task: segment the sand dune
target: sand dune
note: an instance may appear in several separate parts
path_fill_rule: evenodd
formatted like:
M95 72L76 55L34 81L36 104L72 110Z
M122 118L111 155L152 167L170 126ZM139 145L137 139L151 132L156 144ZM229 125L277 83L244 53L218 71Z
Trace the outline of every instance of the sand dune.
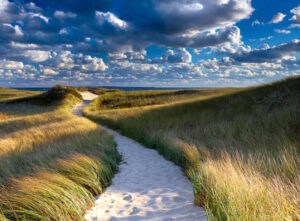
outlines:
M155 150L146 148L132 140L123 136L118 133L107 128L104 129L114 136L119 151L123 157L123 162L120 166L120 171L115 176L113 180L112 185L107 188L105 192L96 198L94 207L87 211L84 219L88 221L125 220L177 220L192 221L207 220L204 209L193 205L193 191L191 183L184 175L179 167L168 161L158 154ZM85 103L73 108L73 113L80 115L82 109ZM85 101L95 98L89 94L83 93Z

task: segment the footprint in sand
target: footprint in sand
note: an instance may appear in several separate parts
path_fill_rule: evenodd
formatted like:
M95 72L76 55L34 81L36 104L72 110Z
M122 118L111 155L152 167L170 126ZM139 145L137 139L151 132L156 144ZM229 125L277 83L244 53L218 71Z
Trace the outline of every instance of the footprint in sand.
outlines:
M135 207L133 207L132 212L131 211L130 215L134 215L138 213L140 210L139 208Z
M130 195L128 195L124 197L123 200L128 201L132 200L132 196Z

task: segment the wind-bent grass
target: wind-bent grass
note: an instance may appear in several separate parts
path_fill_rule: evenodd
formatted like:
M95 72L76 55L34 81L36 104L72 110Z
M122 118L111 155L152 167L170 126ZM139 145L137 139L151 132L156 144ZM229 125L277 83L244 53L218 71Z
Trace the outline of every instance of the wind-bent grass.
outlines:
M299 150L300 138L300 78L296 77L269 85L241 90L234 93L210 97L199 97L198 100L154 107L149 106L138 108L123 108L123 97L120 101L120 110L116 101L112 109L102 108L96 101L85 109L85 115L92 119L106 124L150 147L157 149L164 156L182 167L193 183L195 194L195 203L206 208L210 220L300 220L300 155Z
M70 114L70 107L80 101L80 96L76 96L75 92L70 93L68 88L59 87L54 89L51 94L38 96L0 104L0 111L5 118L0 121L0 212L0 220L81 220L85 210L91 206L94 201L93 196L101 193L110 182L113 175L116 171L120 157L117 152L113 138L102 130L97 125L86 119L77 117Z

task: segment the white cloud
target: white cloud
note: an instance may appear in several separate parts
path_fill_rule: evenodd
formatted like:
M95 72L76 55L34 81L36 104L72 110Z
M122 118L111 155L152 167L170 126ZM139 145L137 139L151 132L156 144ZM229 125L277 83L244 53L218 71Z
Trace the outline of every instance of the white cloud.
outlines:
M259 38L259 41L264 41L268 40L273 39L273 36L266 36L268 37Z
M4 13L7 8L8 8L9 2L8 0L1 0L0 3L0 12L3 13Z
M282 34L289 34L292 32L290 30L282 29L275 29L275 32Z
M69 34L69 33L67 29L68 28L62 28L59 32L60 35L65 35Z
M265 24L261 22L257 19L255 20L251 23L251 26L255 26L261 25Z
M174 50L170 49L166 50L164 55L161 57L152 59L150 62L155 63L188 63L192 62L192 55L184 48L178 48L180 49Z
M299 6L294 8L290 11L293 15L291 19L290 20L300 23L300 4Z
M117 28L122 29L126 29L128 26L128 24L124 21L120 19L112 13L110 12L104 12L96 11L96 15L95 15L99 25L103 25L106 22Z
M201 3L197 2L184 2L174 1L172 2L163 2L158 5L158 10L162 11L167 14L183 14L198 13L203 9L203 5Z
M42 20L46 23L50 22L49 21L49 18L48 18L42 14L40 13L30 13L32 12L28 13L29 14L31 18L38 18Z
M288 27L292 29L293 28L300 28L300 24L292 24Z
M93 57L89 56L84 56L82 60L83 62L82 66L81 64L81 69L85 71L100 72L102 72L108 69L108 67L104 62L102 58Z
M77 71L79 70L83 72L101 72L105 71L109 68L108 67L104 62L102 58L94 57L93 57L89 55L78 54L74 54L69 51L63 51L58 53L56 52L51 53L51 55L48 61L43 63L44 66L52 67L54 69L65 71Z
M58 68L64 70L69 70L73 69L75 65L73 57L73 54L69 51L63 51L59 53L55 52L52 53L48 62L46 63L50 66Z
M3 59L4 60L0 60L0 69L6 69L4 70L9 69L14 70L19 69L23 69L24 67L24 66L23 62L19 62L7 60Z
M282 22L286 16L286 15L282 13L278 13L274 15L272 19L269 23L273 23L273 24Z
M42 9L36 6L36 4L32 2L28 3L25 5L26 8L32 10L37 11L41 11Z
M165 55L165 59L167 62L174 63L188 63L192 61L192 56L185 48L181 48L176 51L171 50L167 50L166 54Z
M11 3L7 0L0 0L0 22L3 21L9 21L9 13L7 12L9 8L9 6L13 3Z
M38 62L42 62L46 61L49 57L50 56L50 52L49 51L35 50L26 50L28 51L24 51L20 54L23 56L27 59L31 61Z
M76 18L77 15L75 13L67 12L59 11L55 11L54 16L55 18L63 20L63 19L72 18Z
M58 75L59 74L58 71L56 71L50 68L44 68L43 70L44 74L49 75L53 75L51 76L55 75Z
M18 36L23 36L24 34L20 26L18 25L4 24L3 25L3 26L13 30L15 35Z
M223 54L232 54L243 53L251 51L251 47L248 45L244 45L242 42L238 43L230 43L226 42L226 43L220 45L216 47L212 47L211 49L215 52Z
M11 47L17 49L33 49L38 48L38 45L36 44L28 44L20 43L12 41L10 44Z
M120 52L116 52L114 53L108 53L108 57L113 60L118 60L127 59L127 57L124 53Z

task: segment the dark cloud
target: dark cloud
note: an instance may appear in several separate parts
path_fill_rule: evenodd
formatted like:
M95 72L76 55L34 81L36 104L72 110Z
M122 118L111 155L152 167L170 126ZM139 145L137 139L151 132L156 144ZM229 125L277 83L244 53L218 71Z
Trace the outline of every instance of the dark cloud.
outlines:
M53 0L49 1L41 0L25 0L26 3L35 3L35 5L47 11L51 11L52 12L56 10L65 11L69 11L71 12L83 14L83 15L88 16L92 14L95 10L106 11L112 9L114 5L114 1L108 0L83 0L85 1L79 0Z
M14 40L24 43L46 44L51 45L72 44L75 50L104 52L119 51L128 49L140 50L151 44L158 44L163 46L180 47L202 47L216 45L233 40L231 35L240 31L233 25L242 19L249 17L253 10L248 0L231 0L225 1L217 0L213 1L205 0L146 0L142 1L130 0L111 1L107 0L88 0L84 1L74 0L60 1L56 0L48 1L37 0L21 2L11 2L3 0L1 4L0 25L9 24L13 26L6 36L0 36L8 40L12 39L14 27L18 27L25 35ZM91 37L92 41L84 41L85 37Z
M295 53L300 51L300 40L294 40L292 42L273 47L258 49L253 50L249 52L243 53L237 55L233 55L232 58L236 60L234 61L240 62L251 63L255 63L270 62L278 60L283 58L284 56L291 55L295 54Z

